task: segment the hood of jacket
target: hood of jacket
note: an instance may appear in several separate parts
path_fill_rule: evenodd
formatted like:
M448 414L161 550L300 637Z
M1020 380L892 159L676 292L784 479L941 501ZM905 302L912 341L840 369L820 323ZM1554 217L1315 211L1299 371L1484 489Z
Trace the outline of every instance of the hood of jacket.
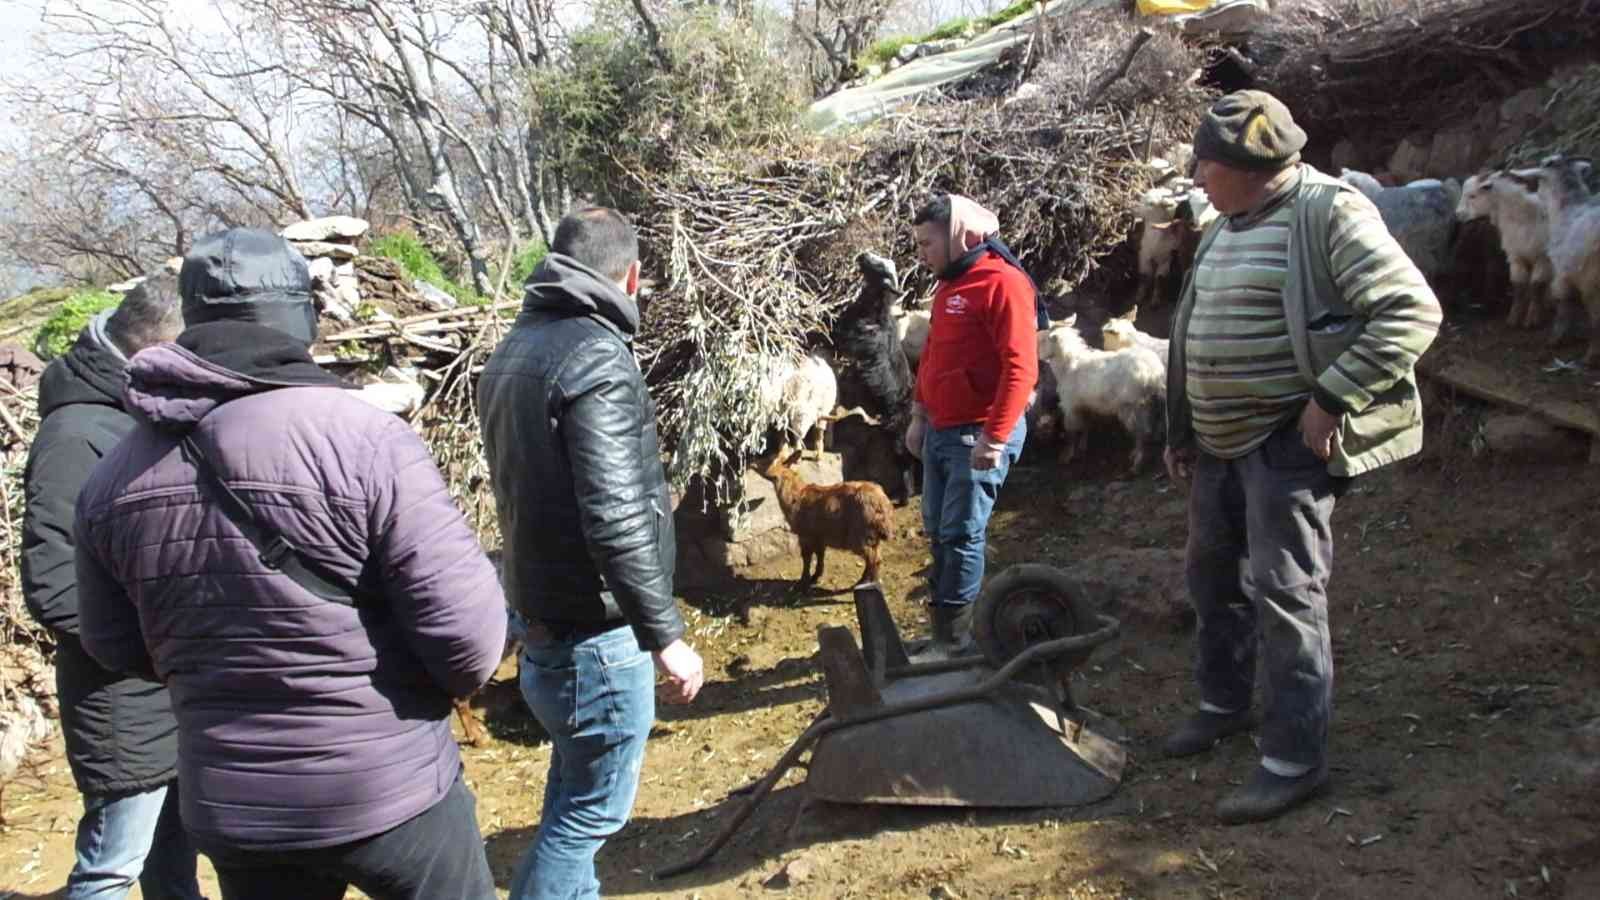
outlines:
M615 282L572 258L558 253L550 253L529 279L525 286L524 311L587 315L595 317L617 329L625 339L631 340L639 328L640 316L637 304Z
M127 384L123 394L127 411L163 431L186 432L219 405L240 397L280 388L313 386L344 387L342 382L313 363L306 344L275 328L248 322L222 321L198 325L185 330L174 343L162 344L137 353L127 365Z
M39 413L42 418L67 405L87 403L123 409L124 371L128 361L103 332L103 324L110 311L98 315L81 332L69 351L49 366L41 377L39 389Z

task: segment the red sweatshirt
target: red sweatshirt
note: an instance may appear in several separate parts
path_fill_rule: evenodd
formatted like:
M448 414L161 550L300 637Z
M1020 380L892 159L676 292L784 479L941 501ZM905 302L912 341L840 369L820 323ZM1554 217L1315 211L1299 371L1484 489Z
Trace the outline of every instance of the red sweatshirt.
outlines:
M915 399L926 407L932 427L940 429L983 422L985 437L998 443L1007 440L1024 411L1037 380L1037 326L1034 291L1026 275L990 251L952 282L939 281L931 306L931 332L918 366Z

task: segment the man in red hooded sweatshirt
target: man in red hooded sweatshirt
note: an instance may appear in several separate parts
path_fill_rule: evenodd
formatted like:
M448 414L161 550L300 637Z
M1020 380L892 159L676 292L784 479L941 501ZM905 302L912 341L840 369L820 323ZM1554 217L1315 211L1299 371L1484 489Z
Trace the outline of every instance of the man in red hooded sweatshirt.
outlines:
M912 218L920 259L938 278L931 306L931 333L918 366L912 421L906 436L907 449L924 464L923 505L924 527L931 543L930 604L935 643L948 651L960 651L970 639L972 605L982 585L987 522L1008 471L1021 452L1027 432L1023 417L1036 383L1038 310L1034 285L999 239L997 217L968 198L953 194L934 196Z

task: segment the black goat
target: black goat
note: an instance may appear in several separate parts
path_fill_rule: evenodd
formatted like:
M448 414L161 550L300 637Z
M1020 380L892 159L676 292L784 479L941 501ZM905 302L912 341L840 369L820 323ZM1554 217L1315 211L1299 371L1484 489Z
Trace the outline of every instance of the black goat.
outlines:
M843 310L832 329L839 404L846 408L860 408L878 423L840 422L835 426L835 441L845 452L845 479L878 481L896 502L902 502L913 493L915 460L904 450L903 437L909 424L914 384L910 367L900 343L889 308L898 297L898 277L894 261L864 251L856 258L865 283L855 300Z

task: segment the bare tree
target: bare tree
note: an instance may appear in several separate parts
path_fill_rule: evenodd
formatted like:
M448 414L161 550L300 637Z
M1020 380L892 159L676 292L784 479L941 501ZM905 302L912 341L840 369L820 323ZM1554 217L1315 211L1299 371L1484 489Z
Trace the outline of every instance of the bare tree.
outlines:
M857 61L876 38L885 18L893 4L893 0L812 0L796 4L792 21L793 30L814 49L815 55L808 66L815 95L820 96L834 91L858 74Z

